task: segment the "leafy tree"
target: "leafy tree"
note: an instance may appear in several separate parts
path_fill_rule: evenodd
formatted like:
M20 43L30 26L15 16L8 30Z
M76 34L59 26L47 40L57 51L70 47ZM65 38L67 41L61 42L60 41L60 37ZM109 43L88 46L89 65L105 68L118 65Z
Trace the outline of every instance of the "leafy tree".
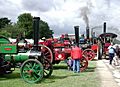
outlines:
M18 21L16 22L18 23L12 24L8 18L0 18L0 26L1 24L0 29L1 27L0 35L5 35L3 36L15 38L20 34L22 34L26 37L24 38L33 38L33 18L30 13L22 13L24 14L20 14L18 17ZM40 32L40 38L44 37L48 38L52 37L53 31L51 30L50 29L47 23L48 22L45 22L41 20L40 21L40 25L39 30L40 28L39 34Z
M6 31L8 30L2 30L0 33L1 36L9 37L11 34Z
M32 24L33 18L30 13L24 13L20 15L19 14L17 23L19 27L19 28L23 30L22 32L24 32L26 38L32 38L32 26L33 22Z
M28 38L33 38L33 24L32 26L33 22L33 18L30 13L25 13L21 14L19 17L18 15L18 19L17 23L20 29L22 28L24 31L22 32L25 32L25 37ZM51 30L50 29L47 23L41 20L40 21L40 38L44 37L48 38L52 37L53 31Z
M5 36L8 37L16 38L19 34L20 33L25 30L21 28L22 29L19 28L17 24L12 24L14 25L8 24L10 25L7 25L3 28L1 29L0 34Z
M50 38L54 36L52 35L53 33L52 29L51 31L47 23L41 20L40 21L40 38L45 37L46 38Z
M5 27L6 25L11 24L11 20L7 19L9 18L3 17L5 18L0 18L0 29Z

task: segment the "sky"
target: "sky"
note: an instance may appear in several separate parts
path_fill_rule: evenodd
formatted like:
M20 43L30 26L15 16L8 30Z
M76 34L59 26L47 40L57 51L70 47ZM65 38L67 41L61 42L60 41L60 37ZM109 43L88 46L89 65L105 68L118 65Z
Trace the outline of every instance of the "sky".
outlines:
M81 34L85 34L86 26L89 26L90 30L93 29L96 33L97 34L102 33L103 23L106 22L107 26L107 32L113 32L117 34L119 34L120 32L120 1L118 0L0 0L1 5L0 6L0 18L3 17L8 17L12 22L16 22L19 15L23 13L32 13L30 14L34 17L37 16L41 18L42 20L47 22L50 27L54 32L54 36L58 36L62 34L68 33L69 34L74 34L74 26L79 26L80 32Z

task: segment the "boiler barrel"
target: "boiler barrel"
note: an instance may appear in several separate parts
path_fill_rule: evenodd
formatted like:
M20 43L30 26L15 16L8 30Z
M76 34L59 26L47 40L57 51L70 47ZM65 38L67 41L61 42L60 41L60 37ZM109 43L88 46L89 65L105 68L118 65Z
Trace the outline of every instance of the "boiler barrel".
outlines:
M19 62L23 62L28 59L29 59L29 56L27 55L22 55L24 54L20 55L5 55L5 61L8 61L16 63Z

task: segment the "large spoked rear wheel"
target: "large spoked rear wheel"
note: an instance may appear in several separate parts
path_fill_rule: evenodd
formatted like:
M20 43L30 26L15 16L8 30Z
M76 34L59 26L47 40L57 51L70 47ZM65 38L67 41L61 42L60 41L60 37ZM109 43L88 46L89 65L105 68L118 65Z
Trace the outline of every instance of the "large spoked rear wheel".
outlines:
M93 60L95 57L95 52L91 49L85 49L82 54L84 55L86 59L91 60Z
M31 59L27 60L22 64L21 69L21 76L23 79L25 81L29 83L36 83L40 81L43 77L43 66L38 60L34 59Z
M88 61L85 57L84 55L80 60L80 70L81 72L85 70L88 66Z
M43 62L44 72L44 78L46 78L50 77L53 71L53 67L51 62L47 59L45 58Z
M39 45L39 49L40 47L41 51L48 60L52 63L53 61L53 54L50 48L44 45L40 44Z

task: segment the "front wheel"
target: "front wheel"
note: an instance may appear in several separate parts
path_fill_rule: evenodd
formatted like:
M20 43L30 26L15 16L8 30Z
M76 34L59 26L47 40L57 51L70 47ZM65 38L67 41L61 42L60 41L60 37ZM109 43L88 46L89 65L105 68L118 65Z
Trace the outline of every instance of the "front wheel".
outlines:
M21 69L21 73L20 71L21 76L23 79L25 81L29 83L35 83L40 81L43 77L43 66L38 60L34 59L29 59L27 60L22 64Z

